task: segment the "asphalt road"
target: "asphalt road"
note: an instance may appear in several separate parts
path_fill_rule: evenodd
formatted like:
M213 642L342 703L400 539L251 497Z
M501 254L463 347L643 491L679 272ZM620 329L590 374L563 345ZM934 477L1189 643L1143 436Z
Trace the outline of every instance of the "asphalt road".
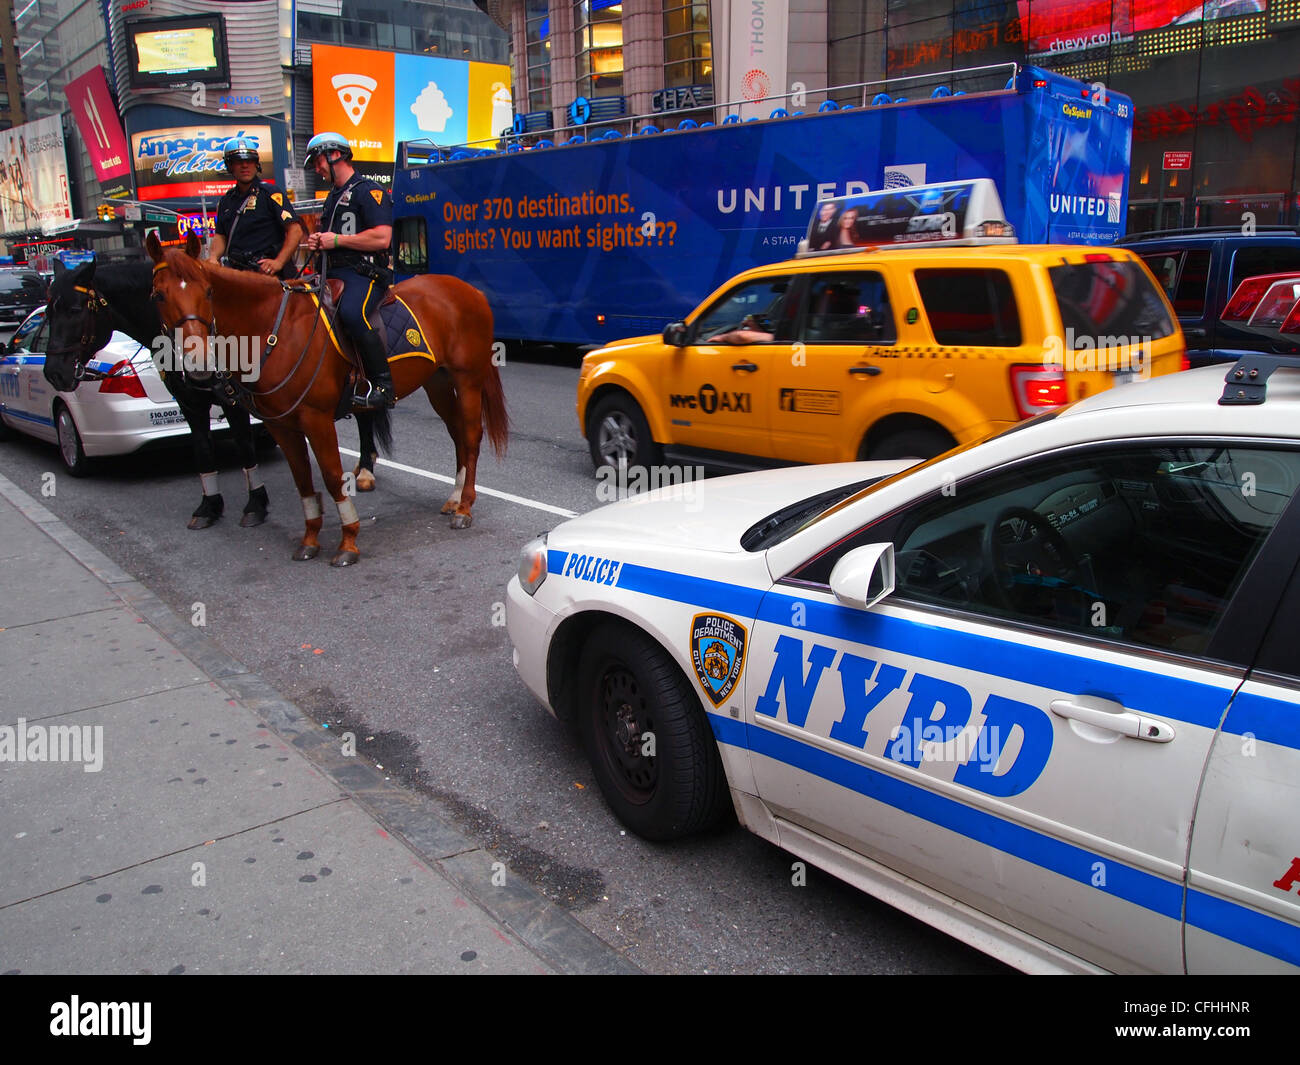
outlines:
M514 673L503 613L504 590L524 541L564 520L556 511L584 512L600 504L585 442L578 432L574 407L576 368L512 361L502 369L513 427L506 461L484 454L472 529L454 532L438 511L454 474L451 440L427 404L413 396L395 410L396 460L425 474L380 466L378 492L359 495L361 564L341 571L327 565L338 537L337 515L327 502L322 557L306 564L289 561L303 524L287 464L272 451L262 465L272 504L269 523L251 530L237 526L245 488L232 450L222 451L226 518L209 531L189 532L184 525L201 496L186 449L106 462L88 479L64 474L55 449L26 438L0 445L4 473L158 594L180 615L203 621L207 635L264 677L323 725L356 733L359 751L399 782L431 796L448 818L641 967L653 972L812 973L1004 972L1002 966L812 868L805 887L792 884L792 857L736 827L674 845L651 844L624 832L605 806L576 739L542 710ZM340 422L341 445L356 450L354 422ZM55 472L53 496L42 493L42 474Z

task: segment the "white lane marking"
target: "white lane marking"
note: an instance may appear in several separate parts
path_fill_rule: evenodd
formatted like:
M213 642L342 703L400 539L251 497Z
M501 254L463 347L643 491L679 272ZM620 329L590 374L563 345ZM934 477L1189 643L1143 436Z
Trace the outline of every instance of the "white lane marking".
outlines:
M577 517L577 512L494 489L476 485L477 492L567 518ZM383 458L378 458L377 464L429 479L449 484L456 485L456 479ZM340 446L340 452L351 457L359 457L361 452Z

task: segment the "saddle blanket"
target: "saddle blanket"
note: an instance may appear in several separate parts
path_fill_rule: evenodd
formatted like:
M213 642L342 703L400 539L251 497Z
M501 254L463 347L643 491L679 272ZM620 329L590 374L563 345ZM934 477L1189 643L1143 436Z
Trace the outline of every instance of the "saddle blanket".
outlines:
M422 357L437 362L436 354L432 350L421 326L409 307L399 295L390 291L385 301L380 305L377 325L384 340L390 362L399 358Z

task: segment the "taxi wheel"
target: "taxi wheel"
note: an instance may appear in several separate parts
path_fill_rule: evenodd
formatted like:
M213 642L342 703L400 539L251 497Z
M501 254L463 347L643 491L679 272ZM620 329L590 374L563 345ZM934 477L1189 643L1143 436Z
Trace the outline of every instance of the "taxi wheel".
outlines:
M930 459L954 447L956 442L946 433L939 429L912 428L894 432L864 446L861 458L876 460L881 459L908 458Z
M65 405L60 405L55 418L57 438L61 456L68 473L75 477L87 476L90 472L90 461L85 454L80 435L70 410Z
M588 417L587 434L593 463L597 471L603 467L648 467L658 462L661 454L660 448L653 439L649 425L637 403L625 393L617 392L606 396L596 403Z
M577 723L600 790L618 819L636 834L650 840L670 840L698 832L717 824L729 807L729 794L717 747L692 688L665 650L639 630L620 625L597 629L586 644L580 663Z

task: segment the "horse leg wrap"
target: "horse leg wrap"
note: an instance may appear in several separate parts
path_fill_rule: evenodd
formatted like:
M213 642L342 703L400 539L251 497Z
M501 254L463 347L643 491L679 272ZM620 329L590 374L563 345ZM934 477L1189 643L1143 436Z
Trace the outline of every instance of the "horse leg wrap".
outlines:
M300 497L305 518L307 522L318 521L322 518L322 511L321 500L319 494L315 494L307 497Z
M246 480L246 484L249 492L262 487L263 483L258 466L254 465L243 469Z
M202 487L203 496L214 496L219 494L219 484L217 471L206 473L200 473Z
M341 501L336 501L341 524L345 526L359 523L359 516L354 501L350 498L346 497Z

